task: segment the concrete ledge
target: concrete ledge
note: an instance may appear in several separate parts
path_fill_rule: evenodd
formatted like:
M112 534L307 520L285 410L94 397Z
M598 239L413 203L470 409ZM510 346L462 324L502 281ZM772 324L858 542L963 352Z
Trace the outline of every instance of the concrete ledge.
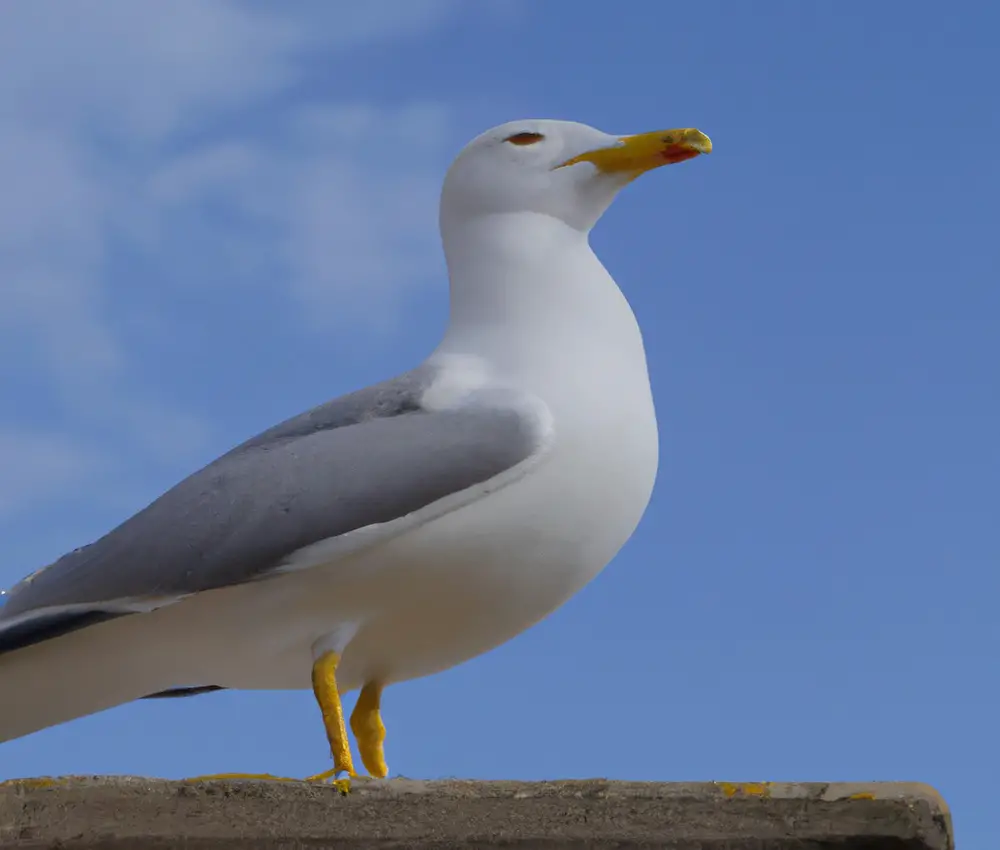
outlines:
M459 781L358 780L346 798L330 787L293 782L229 780L194 783L132 777L66 777L56 780L16 780L0 784L0 846L7 848L191 848L475 848L497 846L544 848L668 848L678 850L954 850L948 806L932 788L916 783L829 784L821 783L638 783L597 780L532 783Z

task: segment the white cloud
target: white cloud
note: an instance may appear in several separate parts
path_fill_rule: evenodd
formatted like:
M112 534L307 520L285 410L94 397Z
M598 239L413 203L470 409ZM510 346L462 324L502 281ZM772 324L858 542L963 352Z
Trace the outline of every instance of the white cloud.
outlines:
M447 110L436 104L415 104L394 110L364 105L306 106L288 115L288 131L271 140L226 140L169 161L151 176L147 188L149 200L168 216L187 217L200 205L211 203L235 216L250 217L263 226L255 250L266 250L279 271L277 278L302 303L304 317L320 326L353 314L361 304L370 315L385 315L386 310L370 310L373 305L387 306L401 288L423 282L440 267L436 212L439 178L427 165L440 148L449 127Z
M3 102L23 120L36 125L126 137L157 138L216 109L274 92L294 77L294 55L316 38L302 22L266 13L229 0L173 0L169 3L138 3L133 0L8 0L4 7L4 25L0 33L0 72L5 80Z
M89 172L84 151L68 139L10 120L0 123L0 263L0 325L6 337L37 345L51 370L66 377L80 366L104 373L116 367L117 351L101 319L98 293L89 283L101 263L103 252L102 219L106 213L108 197ZM0 98L0 114L13 114L4 109Z
M0 481L0 514L26 507L34 501L75 486L99 469L100 462L96 451L66 435L55 433L39 433L0 428L0 467L3 471Z
M283 271L290 296L300 299L304 317L342 318L344 303L388 302L400 285L419 280L437 268L436 178L430 168L447 128L447 109L431 103L386 108L349 99L332 84L328 102L306 106L282 95L306 79L313 60L423 33L444 21L462 5L458 0L383 0L366 3L302 0L294 4L205 0L140 3L124 0L5 0L0 36L0 356L30 370L75 418L162 457L196 446L205 424L143 390L123 338L123 319L108 281L109 252L122 239L164 264L173 232L210 203L259 227L253 245L230 230L218 232L216 265L254 263ZM50 457L52 487L95 469L93 456L56 436L31 440L0 431L0 477L14 482L31 458ZM231 131L229 118L247 110L271 110L280 132ZM24 460L14 464L18 445L25 447Z

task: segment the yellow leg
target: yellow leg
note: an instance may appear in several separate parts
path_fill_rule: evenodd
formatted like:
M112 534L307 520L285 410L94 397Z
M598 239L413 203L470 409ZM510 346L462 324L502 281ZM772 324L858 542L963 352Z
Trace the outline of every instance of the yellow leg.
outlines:
M333 769L305 778L307 782L334 779L333 785L345 795L350 789L350 778L355 776L343 712L336 680L336 671L340 658L336 652L326 652L313 664L312 677L313 690L320 707L334 763ZM280 781L302 781L268 774L223 773L195 777L186 781L195 782L234 779L250 779ZM342 774L346 774L346 778L337 778Z
M380 704L382 685L377 682L369 682L363 687L350 720L351 728L356 738L363 763L371 776L382 779L387 775L388 770L384 757L383 743L385 738L385 728L380 715Z
M356 776L354 769L342 706L336 680L336 672L340 657L337 653L328 650L313 665L312 678L313 690L320 708L334 763L333 769L308 777L306 781L315 781L335 778L334 784L345 794L350 788L349 778ZM341 774L347 774L345 779L335 779Z

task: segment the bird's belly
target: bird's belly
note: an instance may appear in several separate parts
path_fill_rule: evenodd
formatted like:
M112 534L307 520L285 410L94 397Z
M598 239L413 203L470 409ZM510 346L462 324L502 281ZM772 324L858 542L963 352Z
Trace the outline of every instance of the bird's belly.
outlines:
M198 675L208 683L241 688L309 688L313 645L317 638L348 623L358 627L343 656L337 679L346 691L376 677L387 683L419 677L450 668L507 641L552 612L600 572L630 536L648 503L656 471L658 442L651 408L648 421L629 421L630 433L562 435L548 458L524 478L472 504L346 559L261 583L220 591L231 595L232 627L240 629L240 638L211 643L229 647L226 658L200 657Z

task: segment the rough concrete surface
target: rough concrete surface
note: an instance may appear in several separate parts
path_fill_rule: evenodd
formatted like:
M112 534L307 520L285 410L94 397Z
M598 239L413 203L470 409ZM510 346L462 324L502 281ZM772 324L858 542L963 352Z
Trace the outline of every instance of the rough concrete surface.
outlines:
M666 848L682 850L954 850L948 806L932 788L918 783L825 784L819 783L642 783L595 780L528 783L463 781L358 780L346 797L330 786L303 783L239 780L192 782L129 777L66 777L55 780L16 780L0 784L0 848L166 848L480 848L501 846L523 848Z

